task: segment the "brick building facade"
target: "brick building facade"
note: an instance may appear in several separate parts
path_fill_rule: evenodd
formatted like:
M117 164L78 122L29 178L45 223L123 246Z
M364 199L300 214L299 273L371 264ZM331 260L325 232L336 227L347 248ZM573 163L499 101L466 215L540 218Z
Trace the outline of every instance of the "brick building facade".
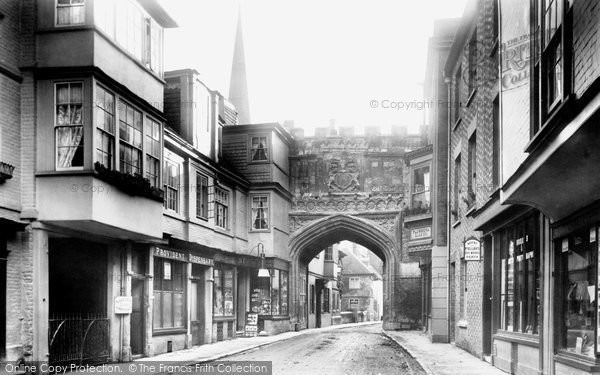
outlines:
M448 316L450 341L508 373L588 374L598 371L598 242L598 200L597 164L598 76L598 4L593 1L548 1L532 2L475 0L468 3L445 65L444 73L450 99L447 128L451 135L448 151L450 231L449 287L450 309Z

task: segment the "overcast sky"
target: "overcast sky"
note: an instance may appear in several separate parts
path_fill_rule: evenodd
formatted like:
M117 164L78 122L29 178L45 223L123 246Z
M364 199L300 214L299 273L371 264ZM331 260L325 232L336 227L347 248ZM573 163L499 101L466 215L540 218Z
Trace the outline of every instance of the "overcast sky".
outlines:
M462 13L467 0L247 0L241 2L251 118L254 123L293 120L297 127L304 127L309 135L316 126L327 126L329 119L335 119L338 126L351 125L359 129L364 126L379 125L385 129L391 125L407 125L410 132L416 132L423 121L423 112L415 109L402 110L381 108L393 102L421 101L427 53L427 41L433 32L433 19L459 17ZM209 87L228 95L238 4L238 0L159 0L178 23L180 28L165 31L165 70L194 68L200 72L203 80ZM372 100L378 101L378 108L372 108Z

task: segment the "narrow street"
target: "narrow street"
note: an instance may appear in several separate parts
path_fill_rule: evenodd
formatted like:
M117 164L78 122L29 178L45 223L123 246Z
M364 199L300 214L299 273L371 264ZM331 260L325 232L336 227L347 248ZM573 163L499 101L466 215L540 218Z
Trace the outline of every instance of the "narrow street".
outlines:
M401 347L383 335L381 325L359 326L325 332L317 332L300 336L241 354L220 359L230 361L273 361L273 374L336 374L426 374L419 364Z

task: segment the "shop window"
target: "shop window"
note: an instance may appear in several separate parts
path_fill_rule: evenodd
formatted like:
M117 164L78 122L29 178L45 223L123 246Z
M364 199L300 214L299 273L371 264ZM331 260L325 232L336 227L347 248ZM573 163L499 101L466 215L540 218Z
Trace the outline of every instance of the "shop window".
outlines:
M215 188L215 225L219 227L224 229L228 229L229 209L229 191L219 188Z
M55 137L56 147L56 170L77 169L83 169L83 149L84 145L83 130L83 82L72 82L70 83L62 83L56 84L56 93L55 97L56 103Z
M110 170L114 169L114 156L115 134L115 99L114 95L98 85L96 85L96 90L95 107L96 111L95 115L96 131L96 154L95 161L100 163L106 168Z
M74 25L83 24L85 20L85 4L84 0L57 0L56 11L56 24L61 26L66 25Z
M568 352L595 358L597 349L596 339L598 332L598 305L597 301L598 291L597 285L598 275L597 263L599 258L600 248L598 244L596 227L580 231L559 240L555 244L561 275L561 284L560 293L562 316L559 320L560 330L560 344L559 348Z
M156 257L154 259L154 294L153 317L153 325L154 329L172 328L184 328L185 324L184 322L185 302L184 294L185 276L185 263Z
M214 316L234 316L234 269L230 267L215 267L213 271L214 284L213 301L214 301L213 312Z
M352 289L360 289L360 277L350 277L349 280L349 288Z
M269 196L253 196L251 206L252 204L252 230L269 230Z
M323 291L323 295L322 312L327 313L331 312L330 311L330 289L328 288L324 288Z
M179 164L173 162L169 160L165 159L165 175L164 182L165 196L164 205L166 209L174 211L179 213Z
M160 123L146 117L146 143L145 147L146 157L146 177L150 183L154 188L159 186L161 150Z
M196 173L196 215L197 217L206 219L208 216L208 178L200 173Z
M119 149L120 165L120 172L135 175L136 174L141 174L142 154L142 113L126 103L120 100L119 107L119 131L120 145Z
M268 154L267 137L251 137L251 161L268 161Z
M256 274L252 277L252 287L251 310L262 315L288 315L289 311L288 306L288 272L275 269L269 269L270 278L260 277ZM314 289L311 289L311 299L313 295Z
M497 237L499 242L501 263L500 264L500 293L501 315L500 329L511 332L518 332L530 334L538 334L539 330L540 287L539 280L539 264L540 252L538 215L534 215L499 232Z

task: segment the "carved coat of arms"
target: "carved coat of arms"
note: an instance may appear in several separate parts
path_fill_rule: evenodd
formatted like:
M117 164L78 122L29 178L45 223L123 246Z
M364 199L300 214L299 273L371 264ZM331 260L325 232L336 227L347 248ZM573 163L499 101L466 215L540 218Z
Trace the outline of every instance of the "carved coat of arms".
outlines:
M359 174L356 160L352 159L331 159L329 163L329 179L328 186L330 192L345 192L358 191L360 187L358 179Z

